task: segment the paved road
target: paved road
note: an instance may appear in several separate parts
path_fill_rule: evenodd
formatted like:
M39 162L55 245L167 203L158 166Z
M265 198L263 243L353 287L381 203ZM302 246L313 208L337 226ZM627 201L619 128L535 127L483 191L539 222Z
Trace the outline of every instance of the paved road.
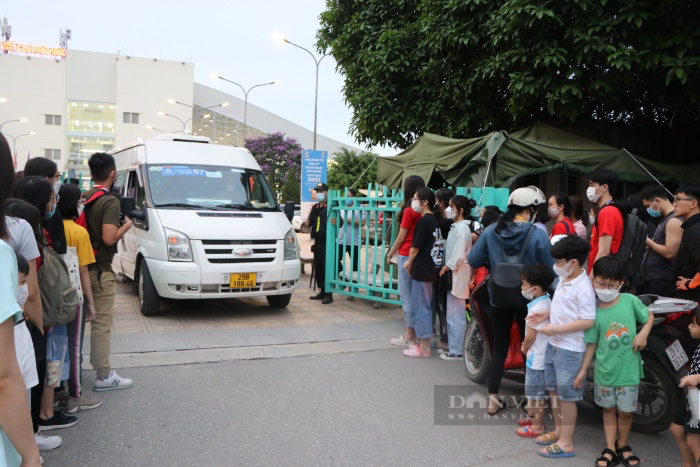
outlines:
M602 448L603 436L598 413L587 404L580 403L581 422L576 435L577 457L566 461L546 461L535 454L536 447L532 441L519 438L513 433L515 422L493 423L481 422L458 426L436 426L434 418L434 393L436 385L459 385L466 394L474 390L484 393L484 387L467 385L461 363L442 361L435 357L428 360L406 359L395 349L246 361L126 369L121 372L137 381L132 389L106 393L103 408L80 414L80 421L76 427L54 432L64 437L64 447L44 454L47 466L132 465L140 466L261 465L280 466L303 465L367 465L446 466L483 465L496 466L591 465ZM673 441L669 432L658 435L633 434L630 441L647 465L679 465ZM506 416L519 417L521 410L513 408L506 411ZM94 377L92 372L87 372L86 378Z

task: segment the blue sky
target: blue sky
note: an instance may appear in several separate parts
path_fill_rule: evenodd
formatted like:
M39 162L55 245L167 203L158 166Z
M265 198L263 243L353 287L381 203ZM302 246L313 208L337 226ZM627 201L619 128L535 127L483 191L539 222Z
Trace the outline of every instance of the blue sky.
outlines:
M113 53L120 51L136 56L192 61L195 65L195 81L243 98L240 88L219 80L212 80L208 75L213 71L248 88L253 85L280 79L283 85L258 88L249 93L249 102L312 130L313 126L315 63L307 53L289 45L280 45L271 39L272 33L281 33L290 40L316 53L313 46L321 12L325 9L325 0L256 0L204 1L124 0L117 2L52 1L39 0L32 2L3 2L0 12L12 27L12 39L18 42L40 45L58 45L60 29L71 29L73 35L68 48ZM330 56L321 61L319 80L318 132L344 143L359 146L348 133L351 114L342 99L343 77L335 71L336 64ZM391 149L374 148L381 155L390 155L398 152Z

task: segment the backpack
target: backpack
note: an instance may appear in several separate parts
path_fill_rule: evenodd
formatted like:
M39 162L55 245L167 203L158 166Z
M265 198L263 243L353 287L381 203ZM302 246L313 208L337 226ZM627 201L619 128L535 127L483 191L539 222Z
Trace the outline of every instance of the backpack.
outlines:
M614 203L610 203L603 207L613 206L619 210L623 218L623 222L624 226L622 240L618 252L613 255L616 261L624 266L624 274L625 282L629 285L634 285L635 277L641 268L644 257L646 246L646 239L648 232L647 225L635 215L630 214L626 216L624 210L618 205ZM599 221L596 218L596 229Z
M72 285L69 273L66 265L62 258L47 244L43 244L42 249L42 264L37 273L37 278L41 297L44 327L47 328L71 322L76 316L79 302L78 291Z
M522 295L521 290L521 278L524 266L522 260L532 234L537 227L531 225L521 249L518 254L513 256L507 255L503 247L499 241L499 245L503 261L493 263L491 267L490 290L489 288L491 306L505 308L519 308L525 306L525 300Z
M93 203L98 199L104 195L111 195L110 191L105 188L101 188L94 193L90 198L85 201L83 211L80 215L74 222L84 228L89 234L88 224L87 226L86 208ZM97 250L93 245L93 255L97 256Z

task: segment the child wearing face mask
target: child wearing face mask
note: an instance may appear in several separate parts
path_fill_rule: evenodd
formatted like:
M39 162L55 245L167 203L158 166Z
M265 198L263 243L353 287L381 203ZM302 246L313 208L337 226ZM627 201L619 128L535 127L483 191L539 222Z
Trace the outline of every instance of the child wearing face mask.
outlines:
M33 344L25 319L23 319L15 324L14 331L15 349L18 362L27 390L38 384L38 378ZM20 253L15 252L18 268L18 288L17 303L23 308L28 296L28 292L27 277L30 272L30 268L26 259Z
M522 437L533 438L540 436L545 432L544 416L545 402L548 398L545 389L545 369L544 360L549 337L540 331L550 322L546 319L537 325L527 325L525 338L522 343L521 350L526 356L525 395L528 401L527 410L531 418L523 419L517 422L522 427L516 430L516 434ZM551 268L543 264L531 264L524 268L522 276L522 295L528 302L528 316L542 310L549 311L551 304L550 296L547 291L554 278Z
M637 408L638 387L643 374L642 362L639 351L646 347L647 339L653 325L653 316L642 302L636 296L626 293L620 294L619 290L623 283L624 269L610 255L599 259L593 266L593 283L598 300L594 326L585 332L584 339L587 344L586 353L579 372L574 382L575 387L582 388L585 381L588 368L595 354L594 397L595 403L603 408L604 431L607 445L595 463L602 466L615 465L618 461L627 466L640 464L640 460L628 445L628 438L631 428L633 415ZM645 325L637 333L637 324Z
M577 415L576 402L583 399L583 388L576 388L573 384L584 357L586 345L583 339L585 330L593 326L596 315L595 293L588 277L582 267L591 248L588 242L573 234L565 237L552 246L551 255L555 260L553 268L559 279L552 301L549 315L550 323L542 329L542 333L550 337L545 356L545 386L550 394L556 428L554 432L547 432L537 438L535 443L549 446L537 452L541 456L551 458L574 457L573 437Z

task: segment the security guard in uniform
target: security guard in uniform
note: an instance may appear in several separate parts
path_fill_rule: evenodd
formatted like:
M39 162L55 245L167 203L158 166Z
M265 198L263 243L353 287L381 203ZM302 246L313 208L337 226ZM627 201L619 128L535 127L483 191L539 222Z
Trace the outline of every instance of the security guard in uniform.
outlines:
M333 298L332 293L325 293L326 245L326 238L328 209L326 196L329 189L327 185L323 183L319 183L314 189L318 203L314 204L311 208L307 222L310 229L311 238L315 240L312 248L314 256L314 266L316 283L321 291L316 295L309 298L313 300L323 300L321 304L329 304L333 302Z

